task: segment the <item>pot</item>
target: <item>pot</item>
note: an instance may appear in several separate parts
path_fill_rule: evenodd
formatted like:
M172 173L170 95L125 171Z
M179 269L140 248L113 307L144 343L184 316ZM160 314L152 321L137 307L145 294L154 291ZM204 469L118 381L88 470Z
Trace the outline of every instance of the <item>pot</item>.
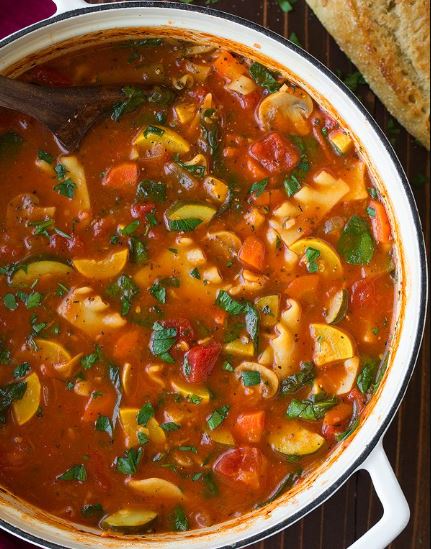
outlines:
M382 438L395 414L405 392L418 355L424 326L427 295L427 278L424 242L419 217L412 193L402 168L390 144L376 123L354 95L322 64L300 48L274 33L238 17L206 8L165 2L128 2L90 6L82 0L55 0L57 11L51 18L35 24L0 41L0 72L14 76L41 60L67 49L99 40L130 36L134 29L145 27L155 33L165 33L224 43L250 56L271 59L271 65L282 67L313 96L336 116L353 134L385 200L395 228L400 268L400 296L397 317L388 365L384 378L355 436L343 443L295 489L268 506L220 525L183 533L151 534L141 537L103 537L95 530L57 519L0 489L0 527L22 538L45 548L138 549L188 549L238 547L262 540L297 521L326 500L358 469L368 470L384 510L381 520L350 547L356 549L383 549L403 530L409 519L408 505L383 449Z

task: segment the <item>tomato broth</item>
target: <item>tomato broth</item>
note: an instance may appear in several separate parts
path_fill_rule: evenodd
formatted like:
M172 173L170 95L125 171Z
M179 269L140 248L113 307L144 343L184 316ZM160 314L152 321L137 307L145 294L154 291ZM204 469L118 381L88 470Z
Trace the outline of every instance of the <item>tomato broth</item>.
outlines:
M236 517L285 493L353 433L382 376L393 317L396 283L396 260L390 223L379 193L348 131L296 84L259 63L223 49L168 38L146 37L69 53L27 72L20 78L40 85L59 86L122 84L125 98L95 124L74 154L65 154L45 127L21 113L0 109L0 171L3 197L0 218L0 482L18 496L59 517L111 531L143 533L201 528Z

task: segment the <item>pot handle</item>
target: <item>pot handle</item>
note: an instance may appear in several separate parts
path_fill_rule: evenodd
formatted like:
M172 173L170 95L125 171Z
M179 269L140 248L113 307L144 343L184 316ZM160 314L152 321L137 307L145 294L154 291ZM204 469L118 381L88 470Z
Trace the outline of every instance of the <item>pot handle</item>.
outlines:
M369 473L376 492L383 507L383 516L373 527L358 540L351 545L349 549L385 549L404 529L409 521L410 515L410 510L406 499L389 461L383 448L382 439L358 470L363 469Z
M81 8L88 7L88 3L83 0L53 0L53 1L57 8L55 15L56 15L77 9Z

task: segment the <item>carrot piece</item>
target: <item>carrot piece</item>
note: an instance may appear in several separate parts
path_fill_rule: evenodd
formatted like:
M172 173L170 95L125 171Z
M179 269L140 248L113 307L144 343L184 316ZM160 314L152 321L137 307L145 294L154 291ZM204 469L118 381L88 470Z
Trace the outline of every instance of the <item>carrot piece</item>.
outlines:
M140 336L140 331L136 329L127 332L121 335L116 342L114 346L113 353L113 357L118 361L125 361L129 358L131 354L135 354L139 342Z
M98 417L100 415L111 417L114 408L115 402L115 396L113 392L104 390L103 393L93 392L86 404L84 413L81 419L84 422L91 422L95 421Z
M319 274L311 274L309 275L304 275L296 278L289 284L287 288L287 292L288 296L299 301L304 301L308 303L314 302L318 297L317 292L320 280Z
M238 257L241 262L245 265L253 269L260 271L264 270L265 264L265 260L266 250L265 245L263 241L257 237L253 236L248 236L244 241L239 251Z
M124 162L124 163L113 166L106 174L102 182L103 185L117 190L126 190L134 193L137 185L139 176L138 165L134 162Z
M235 430L239 437L252 443L259 443L263 434L265 422L265 411L258 411L256 412L244 413L239 415L236 421Z
M368 211L370 212L371 220L371 224L375 240L380 243L385 243L389 242L392 238L390 225L387 214L383 205L379 202L375 200L371 200L369 203L369 207Z
M230 81L236 80L238 78L246 72L245 67L227 51L222 51L214 61L213 65L218 74L222 77Z

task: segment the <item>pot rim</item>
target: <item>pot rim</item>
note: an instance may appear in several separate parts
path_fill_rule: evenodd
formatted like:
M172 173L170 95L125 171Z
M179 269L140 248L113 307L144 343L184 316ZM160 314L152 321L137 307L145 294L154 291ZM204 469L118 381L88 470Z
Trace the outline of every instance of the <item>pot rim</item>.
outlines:
M423 267L419 282L420 306L418 312L418 326L414 341L411 346L411 356L401 384L391 406L369 442L355 459L337 479L308 504L276 524L255 534L246 535L235 543L235 547L243 547L260 541L283 530L318 507L340 488L368 457L384 435L396 413L405 394L416 364L425 327L427 304L427 266L425 244L421 221L413 193L403 167L387 137L381 128L357 97L330 69L308 52L277 33L245 18L212 8L163 0L147 1L133 1L104 4L92 4L55 15L24 28L0 40L0 49L5 46L30 33L61 21L74 18L79 15L129 8L151 9L156 8L173 9L202 14L227 20L257 32L275 41L298 54L331 80L348 98L366 119L376 134L395 168L404 191L413 218L414 238L418 246L419 260ZM0 518L0 528L20 538L49 549L64 549L61 545L40 538L6 522ZM218 549L231 549L232 545L222 545Z

